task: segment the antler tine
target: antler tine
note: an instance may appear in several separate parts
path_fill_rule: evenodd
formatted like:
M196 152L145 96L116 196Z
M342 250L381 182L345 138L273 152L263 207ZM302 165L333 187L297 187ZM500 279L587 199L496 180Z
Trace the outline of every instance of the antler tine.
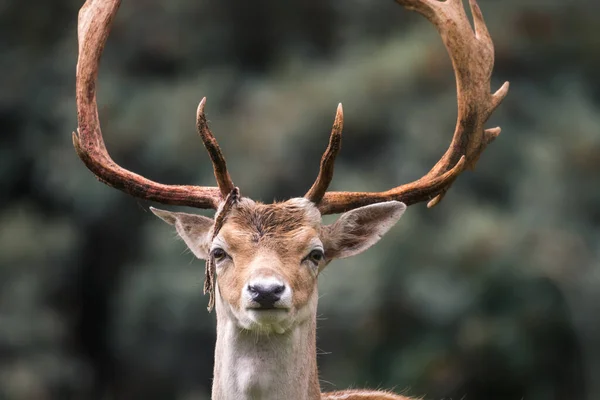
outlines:
M320 165L319 173L314 183L304 197L313 202L314 203L319 203L325 194L333 177L335 159L341 148L342 133L343 125L343 110L341 102L337 107L336 115L330 137L328 146L322 157Z
M508 93L509 85L507 81L495 94L490 94L490 82L494 61L494 47L481 12L475 0L469 0L474 20L474 29L472 28L465 11L462 0L395 0L410 10L417 11L430 21L438 30L451 59L455 73L457 89L458 114L456 126L451 144L443 156L425 176L411 183L400 186L384 192L327 192L317 205L322 214L332 214L374 203L393 200L402 201L408 205L429 200L428 207L433 207L440 202L459 174L466 168L473 169L483 151L500 133L500 128L484 129L484 125Z
M110 31L111 26L120 4L120 0L87 0L79 12L78 27L79 51L76 80L76 92L78 123L77 133L73 132L73 143L78 155L88 168L104 183L136 197L166 204L216 209L233 187L226 170L223 156L207 126L202 112L205 129L201 131L210 135L202 136L211 157L219 187L210 187L171 185L166 185L155 182L122 168L111 159L104 144L98 114L96 96L96 85L100 58ZM204 105L204 100L198 110Z
M204 111L206 101L206 97L204 97L199 104L197 111L197 116L196 120L197 130L208 152L213 164L214 174L222 196L225 198L230 194L235 187L227 170L225 159L217 142L208 125Z

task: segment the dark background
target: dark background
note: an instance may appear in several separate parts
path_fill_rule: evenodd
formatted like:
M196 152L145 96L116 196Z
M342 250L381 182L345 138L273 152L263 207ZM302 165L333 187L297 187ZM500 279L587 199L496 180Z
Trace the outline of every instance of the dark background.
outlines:
M480 4L497 47L493 91L505 80L511 81L510 93L487 126L502 125L503 133L483 154L476 171L463 174L440 205L430 211L422 204L410 207L403 219L378 245L360 256L331 264L320 280L319 359L323 390L351 387L383 387L429 399L600 400L600 34L598 1L481 0ZM208 96L207 113L242 194L266 201L302 195L315 178L338 102L345 104L344 148L337 164L334 190L383 190L422 176L444 151L453 131L456 110L455 87L451 66L436 31L425 19L387 0L124 0L101 65L99 103L106 143L114 159L125 167L163 183L213 184L211 165L194 128L195 109L202 96ZM211 382L215 316L205 311L207 298L202 295L203 263L194 259L171 229L148 212L149 205L100 184L77 158L70 141L76 122L74 91L77 11L83 2L71 0L0 1L0 400L75 399L208 399Z

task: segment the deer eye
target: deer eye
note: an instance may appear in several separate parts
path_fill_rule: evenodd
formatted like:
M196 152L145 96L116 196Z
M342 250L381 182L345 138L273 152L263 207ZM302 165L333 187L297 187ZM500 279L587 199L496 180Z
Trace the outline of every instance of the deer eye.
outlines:
M214 248L211 252L211 254L215 261L221 261L227 257L228 256L226 252L221 248L217 247L218 248Z
M317 265L324 259L324 255L323 250L319 249L313 249L306 258L306 260L308 260L312 262L316 265Z

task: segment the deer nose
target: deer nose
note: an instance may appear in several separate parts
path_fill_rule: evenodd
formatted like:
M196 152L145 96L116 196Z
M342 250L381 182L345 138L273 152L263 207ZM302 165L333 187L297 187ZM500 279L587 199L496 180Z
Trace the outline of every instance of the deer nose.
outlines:
M247 289L250 295L252 300L260 305L260 308L266 309L275 308L275 303L281 299L281 296L285 290L285 285L281 283L270 282L268 283L260 283L256 282L248 285Z

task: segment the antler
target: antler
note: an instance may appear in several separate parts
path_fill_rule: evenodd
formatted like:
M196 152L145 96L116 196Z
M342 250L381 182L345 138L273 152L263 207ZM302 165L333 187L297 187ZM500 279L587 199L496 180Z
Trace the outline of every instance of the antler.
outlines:
M338 106L334 123L331 133L329 143L327 148L321 159L320 170L318 175L314 183L310 189L305 195L306 198L314 203L318 204L324 196L333 177L335 159L341 148L341 144L343 124L343 110L341 102Z
M73 133L73 143L79 156L88 168L104 183L139 198L150 200L165 204L217 209L219 205L235 187L227 171L225 160L216 140L208 127L204 112L205 98L200 102L197 113L197 129L211 158L218 187L183 186L179 185L166 185L155 182L122 168L111 159L104 144L98 116L96 97L96 83L100 58L110 31L111 26L120 4L120 0L87 0L79 12L78 27L79 54L77 66L76 91L78 122L78 134Z
M457 85L458 117L452 142L444 155L426 175L416 181L382 192L329 192L325 193L333 172L333 160L337 152L341 138L341 117L338 131L334 126L331 136L330 144L322 159L320 172L316 182L305 197L315 202L322 214L333 214L370 204L393 200L401 201L409 205L428 200L428 208L438 204L457 177L466 168L473 169L482 152L501 132L499 127L484 130L484 125L507 94L509 86L508 81L494 94L490 94L490 80L494 62L494 52L493 43L486 26L480 9L475 0L469 0L474 20L474 31L471 26L461 0L395 0L410 10L417 11L434 24L440 34L452 61Z
M494 94L490 94L490 80L494 62L493 44L476 1L469 0L474 20L474 31L470 24L461 0L395 0L400 4L423 15L438 29L452 61L457 84L458 117L452 142L444 155L425 176L413 182L382 192L327 192L333 173L335 158L341 147L343 116L341 103L338 108L328 147L322 158L319 175L305 197L317 205L322 214L338 213L365 205L392 200L404 201L408 205L428 200L428 208L439 203L454 181L465 168L473 169L482 152L500 133L500 127L484 130L483 126L508 93L508 81ZM87 0L80 11L78 25L79 53L77 68L76 91L78 118L78 130L73 135L73 142L79 156L88 168L104 183L137 197L166 204L217 209L234 187L218 144L208 126L204 112L205 98L200 102L197 113L197 129L211 159L218 187L166 185L155 182L122 168L111 159L105 147L99 122L96 98L96 85L99 61L121 0Z

